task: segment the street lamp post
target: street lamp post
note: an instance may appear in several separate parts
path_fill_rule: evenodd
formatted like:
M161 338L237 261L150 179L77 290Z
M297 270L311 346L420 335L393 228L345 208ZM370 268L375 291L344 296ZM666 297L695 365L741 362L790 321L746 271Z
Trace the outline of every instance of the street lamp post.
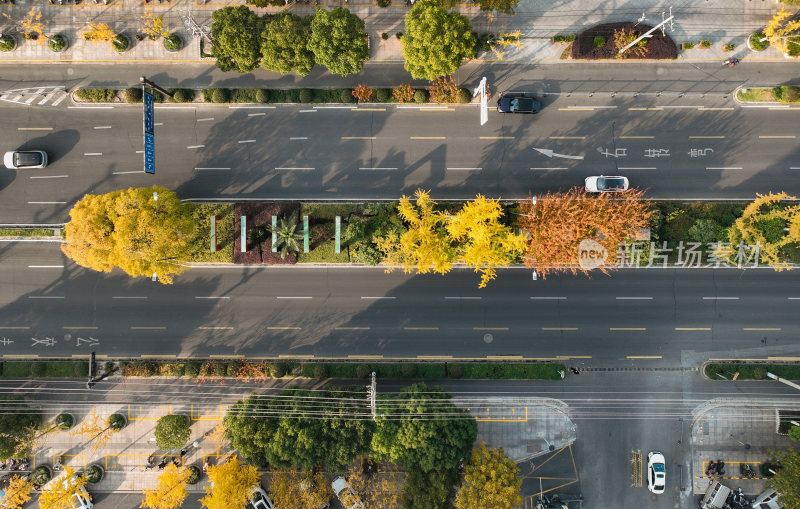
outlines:
M157 192L153 192L153 197L155 201L156 209L156 216L158 213L158 194Z
M153 282L157 282L158 280L157 270L154 270L154 272L152 275L151 279ZM176 257L168 257L164 258L158 259L154 261L154 264L158 262L158 261L171 260L176 259Z
M748 450L752 447L751 446L749 443L745 443L741 441L734 437L733 433L730 433L729 436L730 439L732 439L742 445L747 450Z

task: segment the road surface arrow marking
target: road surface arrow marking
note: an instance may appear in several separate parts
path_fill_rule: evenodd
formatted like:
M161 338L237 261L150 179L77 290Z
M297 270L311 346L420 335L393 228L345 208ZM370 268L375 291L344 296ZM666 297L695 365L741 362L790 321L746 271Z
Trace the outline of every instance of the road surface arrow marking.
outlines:
M576 156L554 153L553 150L547 149L533 148L537 151L543 155L549 158L556 157L568 159L582 160L585 158L582 156Z

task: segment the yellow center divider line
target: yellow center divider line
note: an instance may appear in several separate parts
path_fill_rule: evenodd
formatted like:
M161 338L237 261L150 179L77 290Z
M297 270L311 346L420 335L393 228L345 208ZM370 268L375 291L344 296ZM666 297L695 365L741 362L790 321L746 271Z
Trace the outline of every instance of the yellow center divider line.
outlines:
M376 139L376 137L341 137L342 140L372 140Z
M611 326L610 331L644 331L647 329L645 328L616 328L612 327Z
M31 328L28 326L0 326L0 330L27 330Z
M96 326L64 326L63 329L70 330L96 330L99 328Z
M130 329L133 330L164 330L167 328L164 326L131 326Z
M593 111L596 109L594 108L588 107L584 107L582 108L558 108L558 111Z
M653 360L662 359L662 356L628 356L625 358L630 359L635 359L646 360L650 359Z
M201 329L199 330L233 330L233 326L201 326L197 328Z
M700 107L699 106L698 111L731 111L735 109L732 107Z
M269 326L268 325L267 330L300 330L301 328L302 327L292 326Z
M451 355L438 355L440 356L432 355L418 355L417 358L420 359L451 359L454 357Z
M767 360L782 361L796 361L800 360L800 357L767 357Z
M544 331L576 331L579 329L576 327L542 327L541 330Z
M620 136L621 139L654 139L654 136Z
M780 331L783 329L781 328L743 328L743 331Z
M510 329L507 327L473 327L473 330L480 331L507 331Z
M440 137L410 137L411 140L442 140L446 139L446 137L442 137L444 136Z
M351 108L350 111L386 111L386 108Z
M636 108L628 108L629 111L663 111L663 108L655 107L651 107L647 108L643 107L638 107Z
M139 357L143 359L152 358L156 359L161 358L177 358L177 355L155 355L143 354Z
M421 331L430 330L439 330L439 327L404 327L404 330L417 330Z
M238 355L218 354L213 354L208 356L211 358L234 358L243 359L247 357L243 355Z
M796 110L800 110L800 108L792 107L787 107L789 108L783 107L769 107L766 109L772 110L791 111Z
M712 329L710 328L704 328L700 327L696 328L691 328L687 327L687 328L676 327L674 331L709 331Z
M383 355L348 355L348 358L363 359L379 359L383 358Z
M290 355L278 355L279 358L301 359L312 359L316 356L312 355L306 355L292 354Z
M591 356L557 356L556 359L559 360L579 359L590 359L593 357Z
M335 327L335 330L370 330L370 327Z
M516 137L510 136L481 136L480 139L483 140L496 140L509 139L513 139Z
M585 139L585 136L550 136L549 139L555 139L580 140Z
M689 136L689 139L723 139L726 137L724 136Z
M488 355L487 354L486 359L503 360L519 360L523 359L523 356L519 355Z
M760 139L795 139L796 137L797 136L791 135L767 135L761 136L761 135L757 137Z
M4 359L32 359L39 358L39 356L37 355L27 355L21 354L19 355L2 355L3 360Z
M19 127L18 130L21 131L50 131L54 129L51 127Z

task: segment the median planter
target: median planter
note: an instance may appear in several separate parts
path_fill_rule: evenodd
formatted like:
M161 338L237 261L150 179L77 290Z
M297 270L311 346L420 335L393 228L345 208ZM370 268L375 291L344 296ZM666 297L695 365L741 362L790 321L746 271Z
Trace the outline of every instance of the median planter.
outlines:
M115 431L119 431L123 429L127 422L125 417L121 414L116 413L111 415L110 415L108 419L107 424L111 429Z
M199 467L195 466L196 465L192 465L188 467L190 474L187 481L188 484L193 485L197 483L201 478L202 473Z
M5 35L0 36L0 51L7 52L14 50L17 46L16 38L12 35L8 34L3 34Z
M128 37L123 34L118 34L111 43L114 50L120 53L124 52L128 49L130 45L130 41Z
M56 34L49 38L48 44L51 50L57 53L63 52L64 50L68 48L68 41L66 37L61 34Z
M92 464L85 470L84 475L88 483L95 484L99 482L104 476L104 471L103 467L97 464Z
M172 52L176 52L180 50L183 46L183 42L180 36L174 33L164 38L164 46L167 51Z
M45 465L40 465L35 468L32 473L30 479L35 486L39 487L44 485L51 480L52 476L52 472L49 466Z
M62 431L67 431L73 426L74 422L74 418L71 414L67 413L62 413L57 416L55 423L58 428Z

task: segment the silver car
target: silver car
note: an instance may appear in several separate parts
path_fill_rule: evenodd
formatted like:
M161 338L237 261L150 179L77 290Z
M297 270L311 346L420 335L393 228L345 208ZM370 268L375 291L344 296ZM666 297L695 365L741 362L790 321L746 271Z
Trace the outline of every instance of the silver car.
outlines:
M629 187L629 182L626 177L618 176L601 176L593 176L585 178L585 190L588 192L597 193L618 192L627 190Z
M29 169L43 168L47 166L48 160L46 152L38 150L33 150L29 151L10 151L5 153L3 160L6 167L10 169Z

